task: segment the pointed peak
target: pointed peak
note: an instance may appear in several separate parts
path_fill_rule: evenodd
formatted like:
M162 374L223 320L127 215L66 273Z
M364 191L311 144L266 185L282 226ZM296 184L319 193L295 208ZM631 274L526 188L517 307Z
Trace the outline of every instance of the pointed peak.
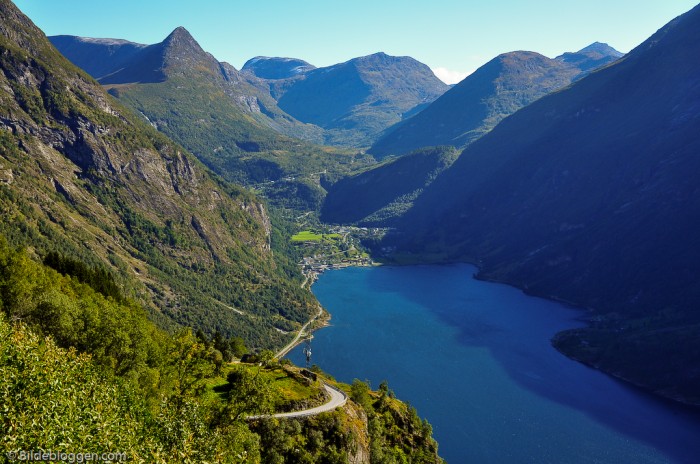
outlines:
M178 26L173 30L169 36L170 37L184 36L188 36L191 37L191 35L187 29L183 26Z
M191 35L188 30L181 26L175 29L160 45L165 49L166 56L174 56L180 59L187 57L193 58L197 57L198 60L208 59L208 55Z
M182 26L180 26L175 29L168 35L164 41L164 43L183 42L192 42L196 43L195 39L192 36L186 28Z

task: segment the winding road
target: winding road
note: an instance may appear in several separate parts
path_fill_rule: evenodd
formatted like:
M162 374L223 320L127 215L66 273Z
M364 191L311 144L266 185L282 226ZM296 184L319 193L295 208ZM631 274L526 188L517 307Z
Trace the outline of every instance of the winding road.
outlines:
M275 358L279 359L286 355L292 349L297 345L303 335L305 335L305 332L309 325L313 323L316 319L322 315L323 311L322 307L319 306L319 310L316 316L310 319L298 332L293 340L279 351L275 354Z
M331 411L346 404L348 398L346 393L324 382L323 386L330 396L330 400L322 405L314 408L298 411L268 415L259 415L249 416L245 419L252 420L266 418L294 418L311 416L326 412Z

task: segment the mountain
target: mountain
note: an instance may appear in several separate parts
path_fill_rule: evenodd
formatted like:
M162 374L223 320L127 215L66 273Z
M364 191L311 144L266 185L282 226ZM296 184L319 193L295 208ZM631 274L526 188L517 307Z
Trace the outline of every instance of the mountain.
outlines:
M221 337L237 320L235 333L255 342L254 334L265 342L250 347L274 346L281 329L271 329L295 312L309 308L307 292L300 292L300 281L281 278L297 266L281 268L268 247L274 235L259 199L212 176L196 159L108 96L93 79L63 58L36 27L8 0L0 0L0 333L0 402L4 427L0 440L6 449L19 449L40 441L45 449L60 449L73 442L100 454L108 442L118 459L152 463L197 462L366 462L374 461L441 463L430 425L418 417L415 409L395 398L385 381L376 392L357 379L352 385L339 384L321 372L312 373L271 359L271 351L249 356L255 363L229 363L232 342L245 353L240 338ZM169 316L197 327L201 316L212 317L214 337L188 330L160 331L132 295L155 310L160 301L161 318ZM251 415L312 408L325 402L328 384L343 394L343 405L321 415L281 420L250 419ZM123 283L141 282L143 292L127 295L128 287L114 287L119 276ZM17 458L11 451L6 462Z
M61 35L50 38L51 42L66 56L70 56L71 61L93 76L104 76L122 68L147 46L119 39L98 39Z
M272 94L277 100L279 107L298 120L319 126L326 130L324 135L326 143L359 147L370 145L384 129L418 111L444 93L449 87L437 78L427 66L409 57L395 57L380 53L353 59L343 63L327 67L314 69L292 79L271 82Z
M31 257L40 261L47 259L82 263L68 267L96 269L96 276L112 275L125 297L137 300L150 309L154 320L171 329L181 325L242 337L250 347L276 347L289 339L277 329L289 331L317 312L312 296L300 288L301 277L293 264L280 251L279 231L272 227L265 205L258 197L215 176L191 155L108 95L91 77L65 59L44 36L9 0L0 2L0 175L0 233L14 247L27 248Z
M567 52L555 58L558 61L572 65L580 69L584 76L588 72L589 72L606 65L625 55L604 43L596 42L577 52Z
M260 78L273 80L284 79L301 75L316 69L316 67L301 59L269 57L258 56L247 61L241 69L242 72L248 72Z
M604 44L596 43L576 53L569 53L555 59L551 59L534 52L519 51L502 54L487 63L448 91L420 113L390 128L368 151L378 157L394 154L402 154L424 146L451 145L462 148L488 132L505 117L543 96L566 86L586 74L620 57L620 53Z
M287 206L291 204L303 209L316 208L324 193L318 184L315 173L335 169L340 164L353 162L351 157L337 154L279 133L285 133L308 139L320 139L322 130L315 126L301 123L282 111L270 95L268 85L249 73L242 73L227 63L221 63L202 49L196 41L183 27L175 29L162 43L144 46L121 42L115 47L112 40L53 37L54 44L76 65L105 73L93 75L111 94L140 114L156 128L183 145L213 170L228 180L248 185L275 182L273 196ZM137 50L120 62L111 59L123 47ZM294 180L282 181L293 176ZM115 65L108 69L109 62Z
M700 227L700 194L695 177L700 170L700 63L696 58L700 50L700 5L668 24L622 59L560 91L542 98L503 120L491 132L469 146L451 166L416 201L399 226L403 234L392 238L401 259L415 259L417 253L479 263L481 277L511 283L533 294L562 300L593 310L589 327L559 334L554 341L556 347L572 357L665 396L700 405L700 256L700 244L693 232Z
M412 206L413 202L434 179L454 162L459 152L453 147L435 147L422 149L399 158L391 160L371 169L342 179L327 188L328 192L321 210L321 220L328 223L349 224L354 223L362 226L379 227L391 226L395 220L403 214Z

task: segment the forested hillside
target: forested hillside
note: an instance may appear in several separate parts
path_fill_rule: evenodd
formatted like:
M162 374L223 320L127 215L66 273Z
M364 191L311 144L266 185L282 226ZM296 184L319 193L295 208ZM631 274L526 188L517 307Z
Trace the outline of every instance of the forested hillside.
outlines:
M228 63L221 63L202 49L186 29L179 27L158 44L144 45L123 41L62 36L52 37L53 43L75 64L90 72L110 93L160 131L179 143L224 179L258 189L275 205L303 210L317 209L325 193L319 184L319 176L326 172L345 172L356 159L355 152L331 150L301 140L322 141L321 128L301 123L282 111L270 95L267 83L248 73L241 73Z
M502 121L495 129L468 147L453 165L428 188L402 220L403 235L394 237L405 260L415 251L439 260L468 260L482 265L481 277L513 283L534 294L564 300L595 311L591 327L562 334L555 341L557 347L569 355L670 398L700 404L700 325L699 246L693 232L700 224L700 195L694 176L700 169L700 92L697 54L700 49L700 6L672 21L619 61L584 78L565 90L546 96Z
M40 31L8 2L3 3L0 30L0 148L0 207L3 219L0 230L12 245L30 247L35 258L42 261L51 251L109 271L126 295L143 303L164 328L184 324L212 333L217 330L228 336L242 336L250 346L269 347L283 344L285 337L276 327L289 331L317 312L311 295L300 288L301 279L296 267L284 253L272 253L273 248L284 245L272 226L265 206L259 198L212 175L195 158L109 97L97 83L59 54Z

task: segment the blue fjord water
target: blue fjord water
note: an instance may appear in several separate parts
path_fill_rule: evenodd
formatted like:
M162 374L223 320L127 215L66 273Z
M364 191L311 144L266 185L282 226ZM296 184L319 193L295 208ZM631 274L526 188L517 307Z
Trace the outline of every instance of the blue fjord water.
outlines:
M472 279L476 268L466 265L363 268L350 268L324 273L312 288L321 303L332 315L331 326L316 332L312 345L312 362L342 381L350 383L354 378L367 379L375 389L385 379L398 397L411 403L433 426L441 455L451 464L594 463L599 464L700 463L700 415L683 410L564 357L551 347L550 339L559 330L581 326L581 312L550 301L528 296L512 287ZM289 354L293 362L304 364L300 346Z

